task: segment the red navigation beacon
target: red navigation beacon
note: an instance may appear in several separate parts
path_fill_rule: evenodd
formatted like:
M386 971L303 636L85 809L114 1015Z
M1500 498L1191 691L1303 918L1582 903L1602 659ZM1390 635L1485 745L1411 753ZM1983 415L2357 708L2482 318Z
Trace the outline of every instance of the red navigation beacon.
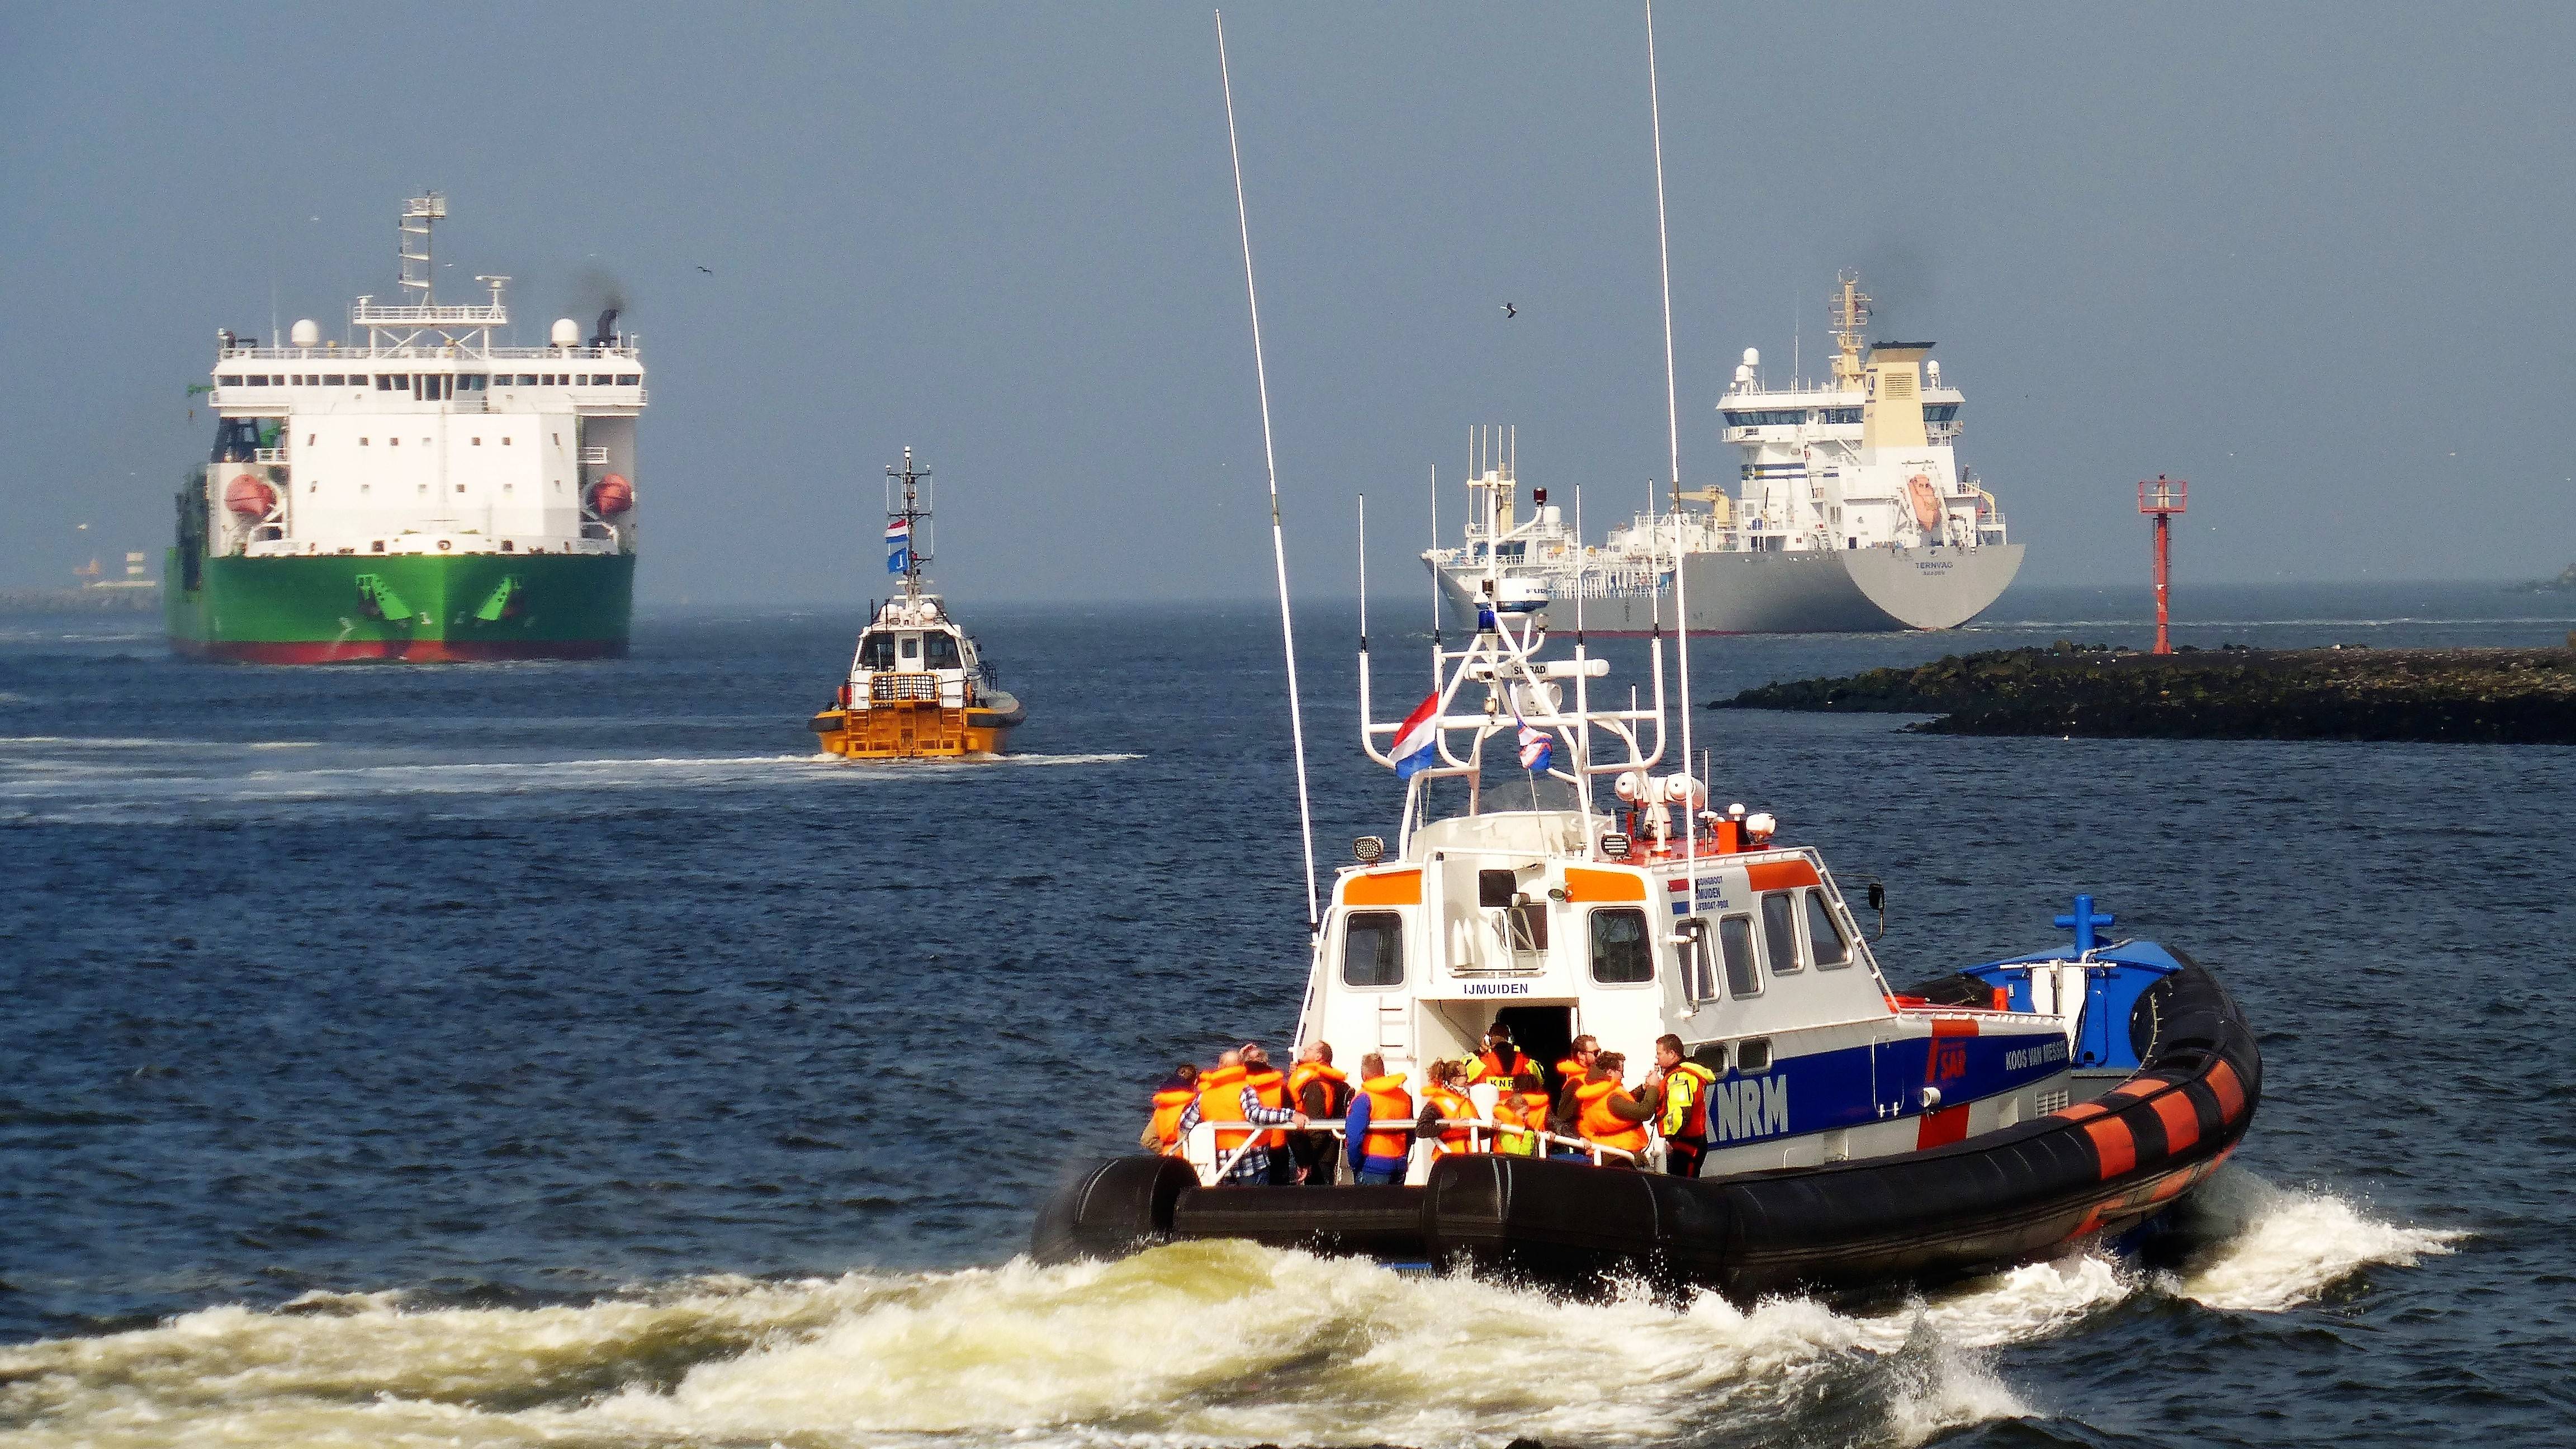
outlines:
M2185 480L2170 479L2160 473L2155 480L2139 482L2139 511L2154 519L2154 583L2156 618L2156 637L2152 652L2158 656L2172 653L2168 630L2170 517L2185 512L2188 486Z

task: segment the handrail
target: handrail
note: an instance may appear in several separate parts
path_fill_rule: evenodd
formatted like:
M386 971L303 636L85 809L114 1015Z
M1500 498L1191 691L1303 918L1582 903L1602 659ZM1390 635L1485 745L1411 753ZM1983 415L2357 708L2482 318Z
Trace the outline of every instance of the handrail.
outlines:
M1201 1120L1184 1143L1183 1159L1200 1172L1201 1186L1222 1184L1238 1164L1270 1132L1320 1133L1347 1142L1347 1122L1311 1120L1307 1127ZM1661 1163L1662 1137L1648 1124L1650 1146L1641 1153L1539 1128L1508 1128L1503 1124L1479 1118L1433 1120L1440 1129L1467 1129L1472 1143L1482 1144L1488 1132L1498 1137L1507 1129L1536 1137L1537 1155L1550 1155L1556 1146L1564 1145L1589 1156L1593 1166L1604 1166L1606 1156L1638 1169ZM1429 1147L1431 1157L1458 1152L1493 1155L1497 1149L1483 1144L1451 1149L1435 1137L1416 1139L1414 1153ZM1245 1132L1245 1140L1225 1156L1215 1156L1213 1135L1220 1131ZM1400 1130L1414 1133L1420 1124L1418 1119ZM1197 1169L1202 1155L1211 1163L1206 1169Z

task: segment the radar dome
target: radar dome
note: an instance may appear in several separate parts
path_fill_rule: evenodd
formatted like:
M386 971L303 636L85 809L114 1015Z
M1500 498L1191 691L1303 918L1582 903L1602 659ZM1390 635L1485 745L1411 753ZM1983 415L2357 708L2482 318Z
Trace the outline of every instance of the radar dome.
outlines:
M581 336L580 325L572 318L559 318L553 323L550 334L550 344L560 347L571 347L579 344Z
M1936 360L1927 360L1926 366L1929 379L1934 385L1938 386L1940 375L1940 363Z
M290 335L291 345L298 348L311 348L319 345L320 335L318 324L313 319L301 319L293 324Z
M1742 364L1748 367L1759 367L1759 351L1755 348L1746 348L1742 355Z
M1740 385L1748 384L1752 381L1754 374L1753 368L1747 365L1739 364L1735 369L1733 374L1735 382Z

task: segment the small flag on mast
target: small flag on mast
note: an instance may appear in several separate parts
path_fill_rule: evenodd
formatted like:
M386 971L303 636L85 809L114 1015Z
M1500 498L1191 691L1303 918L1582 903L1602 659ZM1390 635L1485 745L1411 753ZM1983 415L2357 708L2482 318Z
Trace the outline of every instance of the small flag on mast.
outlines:
M1515 709L1515 720L1518 725L1519 760L1525 771L1535 772L1548 770L1552 764L1552 738L1544 731L1527 723Z
M897 518L888 524L885 534L885 539L888 550L887 571L891 574L903 574L909 571L911 563L911 529L909 519Z

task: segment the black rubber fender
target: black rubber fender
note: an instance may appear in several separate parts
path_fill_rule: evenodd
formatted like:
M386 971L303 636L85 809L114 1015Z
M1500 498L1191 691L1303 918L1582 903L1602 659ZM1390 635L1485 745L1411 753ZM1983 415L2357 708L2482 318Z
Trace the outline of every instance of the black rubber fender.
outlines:
M1082 1171L1046 1203L1032 1228L1031 1255L1040 1264L1057 1264L1088 1258L1115 1260L1159 1243L1171 1235L1175 1206L1183 1192L1196 1188L1196 1177L1186 1162L1174 1157L1131 1155L1101 1160Z

